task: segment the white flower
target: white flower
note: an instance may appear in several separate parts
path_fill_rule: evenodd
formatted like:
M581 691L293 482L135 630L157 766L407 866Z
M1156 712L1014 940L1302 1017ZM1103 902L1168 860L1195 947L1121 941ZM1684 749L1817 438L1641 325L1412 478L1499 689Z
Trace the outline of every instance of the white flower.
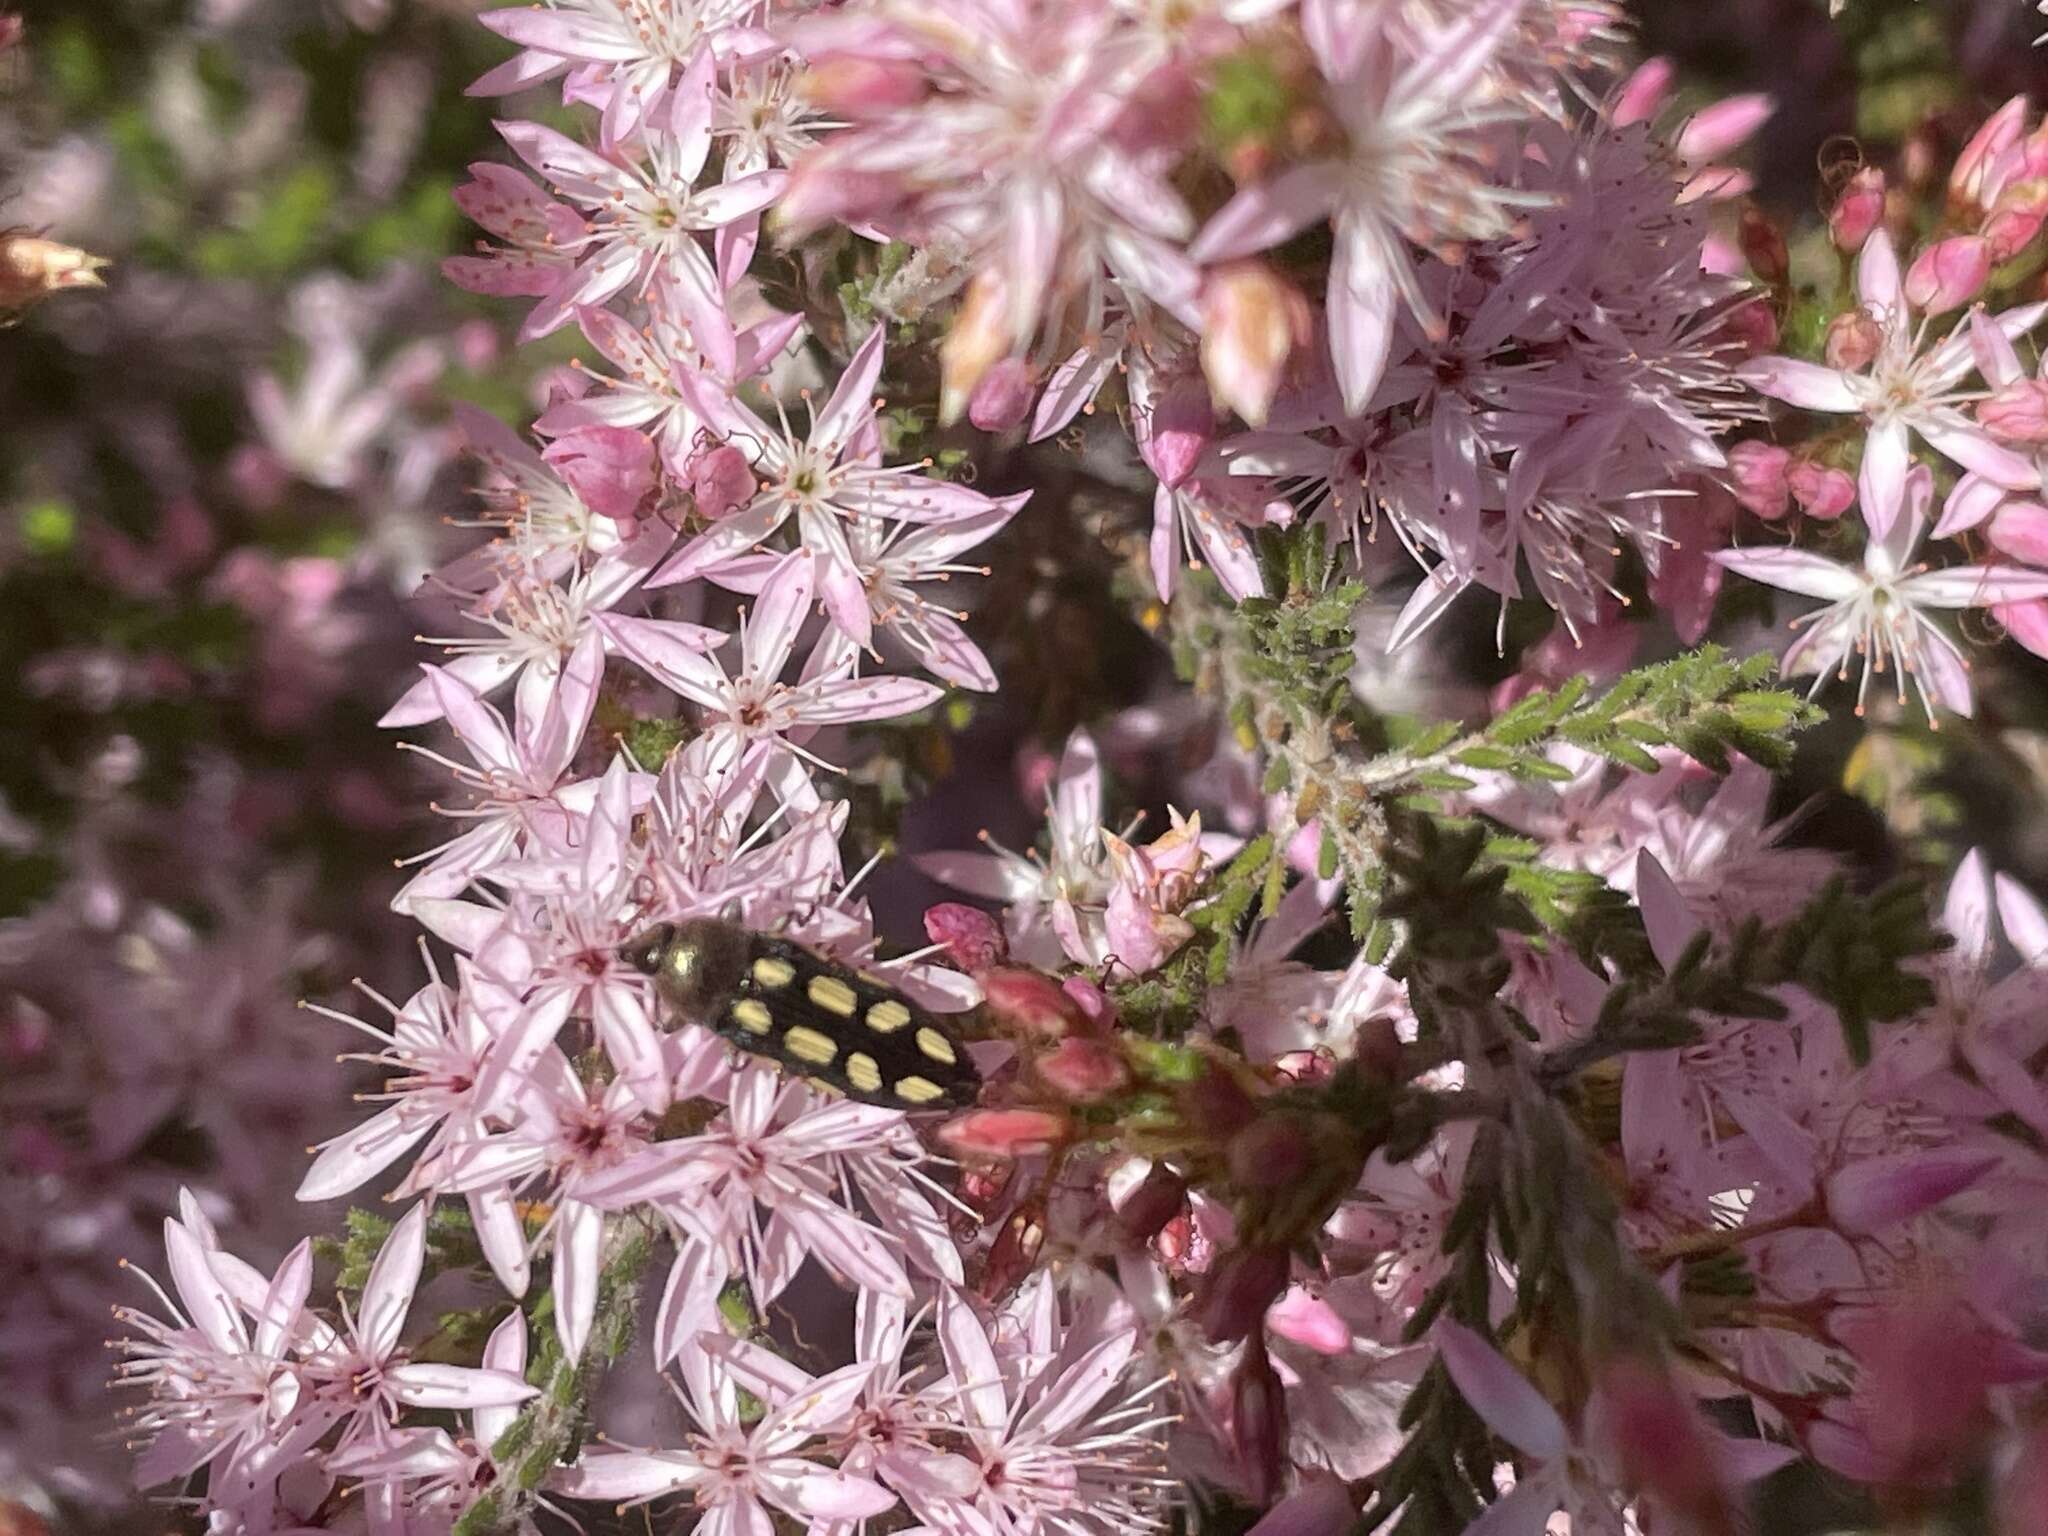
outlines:
M1973 708L1967 662L1957 645L1928 618L1926 610L1954 610L2025 601L2048 595L2048 573L2009 567L1964 566L1935 570L1911 563L1927 523L1933 476L1925 466L1914 466L1905 478L1904 512L1881 537L1874 530L1859 569L1795 548L1725 550L1714 557L1719 563L1765 584L1827 600L1827 605L1793 622L1805 630L1783 658L1788 672L1813 671L1816 695L1831 671L1846 679L1852 656L1863 657L1855 712L1861 716L1871 676L1894 667L1899 701L1906 700L1906 674L1913 674L1931 723L1936 703L1967 716Z

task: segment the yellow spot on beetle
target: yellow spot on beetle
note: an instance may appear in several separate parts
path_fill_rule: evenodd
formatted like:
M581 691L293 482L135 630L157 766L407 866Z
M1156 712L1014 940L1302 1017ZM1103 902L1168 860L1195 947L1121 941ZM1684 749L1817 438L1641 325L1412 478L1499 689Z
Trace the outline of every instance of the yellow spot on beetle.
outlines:
M910 1022L912 1015L907 1006L901 1002L891 999L876 1003L866 1012L865 1021L869 1028L884 1034L891 1033Z
M880 1089L882 1080L878 1065L874 1057L864 1052L854 1052L849 1055L845 1064L846 1077L856 1090L865 1093L873 1093Z
M766 1005L755 999L742 999L734 1004L731 1011L732 1018L742 1029L754 1034L767 1034L773 1029L772 1015Z
M779 989L789 984L796 974L795 967L787 961L778 957L765 956L755 959L751 968L753 978L757 984L770 989Z
M798 1061L811 1065L821 1066L830 1064L837 1054L838 1046L827 1034L805 1026L794 1026L787 1031L782 1040L784 1050Z
M858 1005L858 997L852 988L840 979L830 976L813 976L808 984L807 993L811 1003L842 1018L852 1017Z
M911 1076L896 1081L895 1091L898 1096L914 1105L926 1104L943 1097L944 1091L939 1085L921 1076Z
M950 1041L936 1029L926 1026L919 1029L914 1037L919 1050L928 1058L949 1066L956 1063L957 1055Z

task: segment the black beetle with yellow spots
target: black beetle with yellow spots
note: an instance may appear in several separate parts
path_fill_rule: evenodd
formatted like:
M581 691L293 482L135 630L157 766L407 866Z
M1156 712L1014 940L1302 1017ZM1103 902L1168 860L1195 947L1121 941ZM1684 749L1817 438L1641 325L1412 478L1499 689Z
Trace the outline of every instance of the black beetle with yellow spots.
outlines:
M701 918L655 928L625 948L626 959L654 978L657 993L680 1019L712 1030L747 1051L777 1062L787 1070L864 1102L914 1111L958 1109L975 1103L982 1078L955 1032L893 987L794 942L719 919Z

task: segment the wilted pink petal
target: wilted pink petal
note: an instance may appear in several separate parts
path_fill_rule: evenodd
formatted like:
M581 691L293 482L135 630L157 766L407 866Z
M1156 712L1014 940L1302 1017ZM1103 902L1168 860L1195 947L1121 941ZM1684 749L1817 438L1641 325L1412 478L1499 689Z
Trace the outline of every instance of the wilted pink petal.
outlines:
M736 445L728 443L705 448L692 456L688 464L692 495L700 514L709 519L723 518L752 501L759 487L745 453Z

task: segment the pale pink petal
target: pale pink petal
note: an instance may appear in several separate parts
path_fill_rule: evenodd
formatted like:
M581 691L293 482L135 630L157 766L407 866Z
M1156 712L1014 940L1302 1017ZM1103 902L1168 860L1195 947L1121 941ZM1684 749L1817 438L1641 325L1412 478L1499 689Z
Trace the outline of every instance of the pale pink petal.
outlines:
M825 406L816 414L808 440L814 448L843 447L872 415L874 400L884 358L885 325L877 324L854 352Z
M2009 876L2001 874L1994 876L1993 886L2001 925L2008 941L2029 966L2039 965L2048 957L2048 913L2034 896Z
M1922 573L1897 584L1900 593L1916 606L1949 609L1958 609L2024 602L2048 597L2048 572L2012 566L1966 566Z
M186 1226L172 1218L165 1221L165 1246L172 1281L190 1319L215 1349L223 1353L238 1354L247 1351L248 1343L241 1316L227 1290L208 1262L208 1252Z
M1482 1337L1460 1324L1447 1319L1437 1322L1431 1333L1444 1365L1463 1398L1497 1434L1526 1454L1546 1462L1564 1456L1570 1442L1566 1427L1553 1406Z
M1855 413L1861 409L1858 399L1851 391L1843 374L1815 363L1783 357L1771 356L1744 363L1735 370L1739 377L1763 394L1804 409L1836 413Z
M570 1361L579 1360L588 1339L597 1304L603 1239L603 1213L579 1200L564 1200L559 1203L554 1237L553 1294L557 1332Z
M844 724L893 718L925 708L943 696L944 690L932 683L905 677L847 678L811 684L804 688L800 713L803 722L817 724Z
M991 1347L988 1334L970 1299L962 1292L949 1287L942 1291L935 1320L942 1349L965 1422L972 1427L995 1430L1007 1423L1008 1409L1001 1368Z
M585 1450L575 1465L560 1469L551 1476L548 1487L568 1497L613 1503L642 1500L695 1487L705 1480L707 1471L689 1452L642 1452L601 1448Z
M358 1338L365 1354L372 1359L387 1360L395 1349L422 1272L425 1248L425 1223L429 1201L415 1203L391 1231L372 1266L361 1296L356 1318Z
M1826 1182L1827 1211L1835 1227L1853 1236L1872 1235L1929 1210L1971 1186L1998 1164L1998 1158L1971 1148L1957 1147L1867 1157L1832 1175Z
M1966 474L1957 483L1945 501L1943 513L1932 533L1933 538L1950 538L1978 525L1994 513L2007 494L2003 487L1976 475Z
M1888 419L1873 424L1867 436L1864 455L1859 472L1859 497L1864 519L1874 539L1882 541L1894 525L1904 499L1907 474L1912 467L1907 428L1903 422Z
M1766 585L1836 602L1854 594L1863 585L1860 575L1828 559L1801 550L1748 548L1716 552L1712 557L1719 564Z
M1398 288L1386 262L1405 258L1386 249L1386 242L1370 238L1364 230L1346 230L1340 222L1327 295L1329 336L1332 358L1346 410L1354 415L1363 412L1385 372L1393 337Z
M327 1144L309 1168L295 1195L300 1201L324 1201L351 1192L388 1167L424 1137L434 1124L430 1119L408 1115L403 1105L393 1105L371 1117L346 1135Z
M1293 168L1267 182L1239 191L1199 234L1187 252L1193 261L1208 265L1247 255L1283 242L1329 212L1342 191L1344 168L1337 163L1319 162Z
M526 1383L520 1376L501 1371L422 1363L407 1363L386 1369L383 1378L399 1401L413 1406L434 1409L458 1409L510 1405L538 1396L538 1389Z
M1863 305L1883 324L1888 322L1902 328L1908 323L1902 307L1904 303L1897 255L1888 231L1881 224L1866 241L1858 259L1856 273L1857 294Z
M1923 437L1940 452L1972 472L2009 490L2032 490L2041 487L2041 476L2033 460L1999 444L1980 428L1962 421L1916 420L1915 425Z

